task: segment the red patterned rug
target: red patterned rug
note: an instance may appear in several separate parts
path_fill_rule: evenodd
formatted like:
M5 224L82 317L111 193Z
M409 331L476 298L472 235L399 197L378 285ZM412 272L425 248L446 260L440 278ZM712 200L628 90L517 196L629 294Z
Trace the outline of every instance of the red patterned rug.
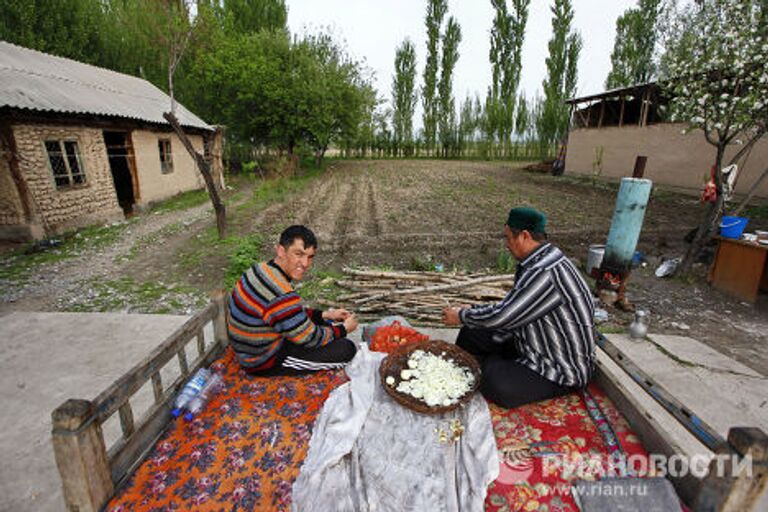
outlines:
M212 367L223 376L226 389L214 397L202 413L190 423L178 418L172 423L142 464L106 507L108 512L127 511L159 512L195 510L206 511L290 511L291 489L305 457L314 421L329 393L347 379L342 371L295 377L253 378L241 372L231 350ZM570 492L570 482L577 478L592 478L598 471L592 466L622 455L645 455L644 451L620 414L600 390L591 385L585 394L575 394L510 410L490 406L501 466L500 477L489 487L486 511L578 511Z
M647 454L623 417L602 391L593 384L582 392L509 410L490 404L490 410L499 452L500 476L489 488L486 500L486 510L496 512L519 511L563 512L579 510L571 494L571 483L577 479L594 480L605 474L621 474L624 461L647 460Z

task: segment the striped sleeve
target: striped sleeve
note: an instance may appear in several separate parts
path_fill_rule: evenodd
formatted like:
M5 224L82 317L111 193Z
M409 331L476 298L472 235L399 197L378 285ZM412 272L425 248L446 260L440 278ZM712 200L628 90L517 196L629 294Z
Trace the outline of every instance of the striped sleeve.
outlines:
M474 328L495 329L514 329L529 324L546 315L562 304L562 298L547 272L542 271L528 280L525 287L515 288L499 304L477 308L470 308L462 310L459 314L461 322L466 326Z
M276 332L280 333L284 338L294 343L311 347L317 347L326 345L335 339L344 337L346 333L343 325L333 326L319 325L312 321L299 295L295 291L281 296L270 303L265 311L264 318Z

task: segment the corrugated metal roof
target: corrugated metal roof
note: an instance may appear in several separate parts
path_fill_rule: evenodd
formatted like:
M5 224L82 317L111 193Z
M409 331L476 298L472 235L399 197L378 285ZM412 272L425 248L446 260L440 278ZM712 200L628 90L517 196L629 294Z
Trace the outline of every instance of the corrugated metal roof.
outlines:
M7 107L45 112L98 115L132 119L168 125L162 114L170 110L170 97L146 80L76 61L51 55L0 41L0 107ZM211 126L176 102L176 116L183 126L212 130Z

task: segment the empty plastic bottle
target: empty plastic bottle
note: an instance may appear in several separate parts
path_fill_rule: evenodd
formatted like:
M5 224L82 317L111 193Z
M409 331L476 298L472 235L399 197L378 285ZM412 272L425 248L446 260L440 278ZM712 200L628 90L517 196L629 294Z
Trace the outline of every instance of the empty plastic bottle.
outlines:
M203 388L187 405L187 412L184 417L186 421L191 421L205 406L211 397L217 392L219 387L223 381L219 374L213 374L208 380Z
M203 388L211 376L210 371L204 368L200 368L184 386L174 402L174 406L171 413L174 417L179 417L182 411L189 403Z

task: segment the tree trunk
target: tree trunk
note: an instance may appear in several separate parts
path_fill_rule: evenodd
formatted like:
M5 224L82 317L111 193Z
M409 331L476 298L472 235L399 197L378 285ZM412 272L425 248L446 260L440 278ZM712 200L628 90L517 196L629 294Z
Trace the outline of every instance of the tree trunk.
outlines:
M690 245L682 262L676 273L680 275L685 275L689 273L693 263L714 234L716 230L718 221L723 213L724 205L724 199L722 191L722 174L721 170L722 162L725 150L725 144L718 144L715 165L715 181L717 196L715 203L708 203L706 209L704 217L699 225L694 238Z
M212 176L210 163L199 153L194 149L191 142L181 127L177 119L172 112L163 113L163 117L168 121L195 162L203 177L215 212L217 228L219 239L224 239L226 236L226 213L225 206L221 200L215 183Z
M315 153L315 163L316 167L320 167L322 163L324 156L325 153L327 149L327 145L320 148L316 148Z

